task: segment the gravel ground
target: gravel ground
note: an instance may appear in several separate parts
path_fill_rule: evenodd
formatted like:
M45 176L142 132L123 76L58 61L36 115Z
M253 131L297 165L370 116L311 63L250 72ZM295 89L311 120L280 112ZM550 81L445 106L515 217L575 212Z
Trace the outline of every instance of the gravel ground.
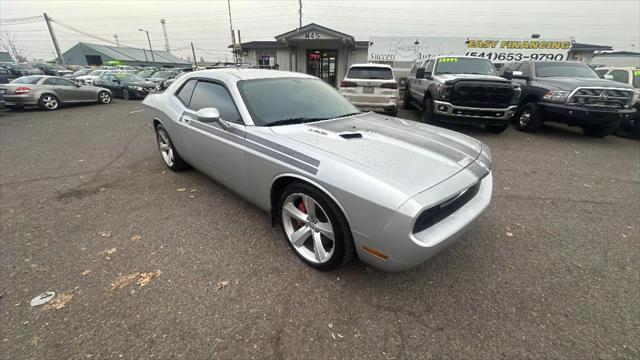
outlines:
M495 178L494 200L488 210L458 243L416 269L400 273L384 273L357 261L329 274L311 270L298 261L264 213L195 170L177 174L163 168L152 131L144 123L139 102L117 101L110 105L72 107L49 113L37 111L0 112L0 338L2 359L143 359L281 358L466 359L640 359L640 178L640 142L610 136L604 139L587 138L573 128L547 126L534 135L512 129L497 136L469 126L453 128L485 141L493 150ZM55 308L30 307L30 298L49 290L69 296ZM418 113L402 111L399 116L415 120ZM117 280L122 288L111 289Z

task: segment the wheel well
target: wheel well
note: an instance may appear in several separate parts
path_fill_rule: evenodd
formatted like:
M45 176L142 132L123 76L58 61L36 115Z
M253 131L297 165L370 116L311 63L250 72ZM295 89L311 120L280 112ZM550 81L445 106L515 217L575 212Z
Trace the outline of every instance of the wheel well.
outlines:
M423 103L424 101L424 100L432 98L432 96L430 92L428 91L426 91L424 96L423 99Z
M279 216L277 209L276 210L278 198L284 189L289 185L295 182L302 182L310 184L298 178L290 176L284 176L275 180L271 188L270 197L271 213L271 217L272 225L276 226L275 225Z
M157 125L161 125L161 123L158 119L154 119L153 122L153 128L155 129L159 126Z
M42 99L43 96L48 95L52 96L57 99L59 100L59 99L55 94L47 92L45 92L40 95L39 100Z
M521 105L528 104L526 103L533 102L539 102L540 99L537 96L533 95L529 95L520 101Z

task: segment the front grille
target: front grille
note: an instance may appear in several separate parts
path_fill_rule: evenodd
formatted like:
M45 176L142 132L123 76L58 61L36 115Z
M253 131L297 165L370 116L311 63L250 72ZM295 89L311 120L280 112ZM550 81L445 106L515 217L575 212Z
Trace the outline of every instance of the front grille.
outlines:
M440 204L426 210L420 214L414 226L413 233L418 233L428 228L442 220L456 211L469 202L472 198L476 196L479 190L481 181L478 181L478 183L458 194L452 198Z
M511 84L474 81L461 81L454 85L451 97L451 104L458 106L484 108L505 108L509 106L514 95L513 88Z
M567 103L574 105L592 107L596 107L613 108L617 109L624 108L631 102L634 94L632 90L605 88L578 88L569 99Z

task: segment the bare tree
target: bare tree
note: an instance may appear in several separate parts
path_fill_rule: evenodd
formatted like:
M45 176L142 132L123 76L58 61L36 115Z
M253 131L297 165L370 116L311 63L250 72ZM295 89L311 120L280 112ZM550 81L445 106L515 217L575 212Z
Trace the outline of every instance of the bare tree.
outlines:
M27 62L27 51L21 47L17 44L16 39L14 35L7 31L2 31L0 34L0 47L2 48L11 54L16 62Z

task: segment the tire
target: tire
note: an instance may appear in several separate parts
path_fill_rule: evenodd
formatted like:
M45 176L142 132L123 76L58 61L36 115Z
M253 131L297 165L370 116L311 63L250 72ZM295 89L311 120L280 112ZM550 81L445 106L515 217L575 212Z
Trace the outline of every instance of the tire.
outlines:
M508 127L508 123L501 125L485 125L485 130L489 132L498 134L504 132Z
M131 99L131 95L128 89L125 88L121 90L122 98L125 100L129 100Z
M609 125L609 126L586 125L582 126L583 132L587 136L599 138L603 138L613 133L618 127L618 125L614 126Z
M326 194L314 187L305 183L294 182L286 187L280 195L277 205L279 219L284 238L296 255L309 266L320 271L328 271L333 270L349 262L354 257L354 245L349 226L344 215L338 206ZM303 235L298 238L295 233ZM296 237L299 241L294 241Z
M398 108L397 107L387 112L388 115L393 117L397 117L398 112Z
M100 104L107 104L111 103L112 99L111 95L106 91L100 91L98 94L98 98L97 102Z
M538 130L541 125L542 121L542 115L538 104L534 102L531 102L524 105L515 118L516 124L517 129L521 131L528 132L534 132Z
M411 103L412 101L411 96L409 90L409 88L406 88L404 93L403 100L403 109L411 109L412 105Z
M161 125L157 125L155 129L156 133L156 138L161 157L165 165L171 170L175 172L180 172L185 170L190 167L180 156L176 150L166 129Z
M60 107L60 103L58 98L54 95L50 94L43 94L38 101L38 105L41 110L49 111L53 111L58 109Z
M430 124L435 124L434 104L432 99L428 97L426 98L425 98L422 105L421 120L423 123Z

